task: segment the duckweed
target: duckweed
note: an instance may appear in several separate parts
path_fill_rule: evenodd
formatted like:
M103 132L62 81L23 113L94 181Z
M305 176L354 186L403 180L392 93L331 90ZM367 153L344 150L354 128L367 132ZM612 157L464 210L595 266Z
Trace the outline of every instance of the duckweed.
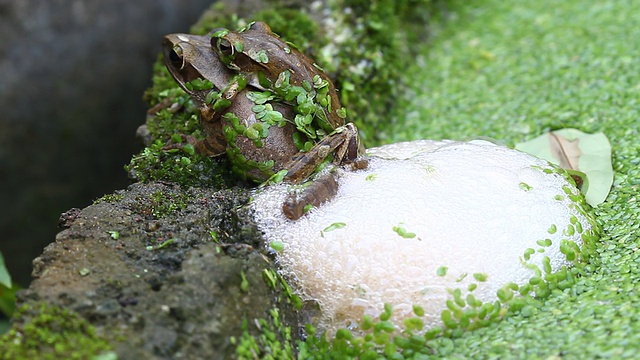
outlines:
M336 222L331 224L321 231L325 232L329 232L338 229L344 228L347 224L343 222Z
M438 268L436 273L437 273L438 276L445 276L447 273L448 268L446 266L442 266Z
M523 182L520 182L519 185L520 188L525 191L529 191L533 189L531 186Z
M572 223L574 232L581 234L585 245L583 252L575 252L573 245L563 244L564 252L576 254L575 266L561 269L553 278L545 274L530 281L537 285L552 281L525 299L526 305L503 321L450 339L439 336L427 343L437 356L456 358L594 358L599 357L634 358L640 349L640 326L636 320L640 303L638 288L639 276L632 271L640 261L637 249L640 245L637 195L640 183L637 111L638 88L633 85L640 82L640 65L627 50L639 46L640 31L631 24L640 7L632 2L605 1L586 7L579 1L523 3L508 1L483 0L474 4L458 2L449 21L434 40L432 49L425 53L426 69L406 72L419 75L415 85L421 92L402 109L403 128L394 127L386 130L393 140L405 140L427 136L435 138L461 138L486 135L511 143L535 137L548 129L575 127L587 132L605 131L613 145L614 186L606 201L595 209L596 221L602 229L600 240L595 233L584 234L584 223ZM571 192L556 195L557 202L575 195ZM573 231L551 225L548 232ZM612 78L613 73L627 75ZM549 296L537 299L536 294Z
M416 234L411 232L407 231L404 224L400 224L392 227L392 230L397 233L401 237L409 239L417 237L416 236Z
M390 141L420 138L464 138L489 135L511 144L537 135L550 128L575 127L587 131L604 130L614 145L615 183L607 201L596 208L597 225L602 228L602 239L597 231L585 233L579 221L563 231L581 233L584 244L577 252L575 243L562 243L563 252L575 264L552 274L546 262L541 272L522 287L507 286L499 290L498 302L479 304L473 297L457 298L442 315L444 326L431 329L424 334L425 343L411 332L418 323L410 321L405 334L390 336L385 322L382 326L366 316L360 326L368 335L350 336L342 332L333 339L317 337L313 327L307 326L307 341L299 344L299 358L315 358L317 354L377 357L384 353L387 357L417 357L421 354L464 358L545 357L633 357L639 350L640 326L635 320L640 303L637 293L638 276L633 270L640 261L637 235L639 227L637 194L640 184L638 132L636 103L640 70L627 51L640 37L632 16L640 11L635 3L607 1L586 8L580 1L521 3L512 1L482 0L471 4L454 1L446 27L442 18L434 23L438 34L429 51L422 51L414 67L406 69L416 88L402 106L392 107L401 110L388 125L380 120L377 134L368 136ZM346 81L342 81L344 103L351 108L355 91L365 91ZM369 17L365 24L383 37L393 33ZM570 187L554 198L563 202L566 196L580 204L581 198ZM265 272L275 288L277 275ZM156 151L144 157L170 156ZM445 266L438 269L438 275L446 276ZM547 230L552 234L558 232L555 224ZM626 75L612 78L612 72ZM430 66L418 67L423 60Z
M613 191L606 202L596 209L598 217L586 216L595 230L584 233L583 225L575 218L563 231L566 235L580 233L584 244L582 250L574 242L562 241L562 251L573 264L552 274L548 256L544 261L538 275L520 287L509 284L498 291L499 302L479 305L472 297L456 298L449 301L447 310L442 313L444 328L430 330L428 343L432 355L458 357L546 357L550 356L587 357L603 356L632 357L638 350L638 346L630 346L629 338L638 343L638 325L628 317L640 303L635 293L637 279L630 271L632 264L637 263L637 233L640 223L633 214L637 211L636 194L640 173L636 170L639 148L633 143L638 131L630 130L636 117L631 107L616 108L610 123L598 123L621 141L616 147L625 154L614 154L614 166L617 172ZM486 26L492 23L507 24L522 18L534 17L538 20L536 25L547 29L544 34L552 33L558 18L540 15L549 4L523 5L484 0L482 6L461 5L460 18L454 22L463 28L456 28L443 35L442 43L456 51L443 54L438 41L433 51L449 61L447 65L463 71L447 72L456 76L435 78L442 83L456 85L456 81L468 81L461 74L477 73L480 69L463 62L455 62L456 56L479 51L472 45L492 37L518 38L524 34L534 40L539 32L519 30L519 25L506 35ZM474 112L486 112L486 106L501 106L504 112L503 99L484 99L485 107L461 106L453 112L456 126L470 124L463 131L451 124L451 112L447 112L440 125L438 115L430 118L429 128L436 126L436 132L467 135L469 131L480 124L512 139L521 138L553 122L553 118L562 111L547 109L570 104L569 109L589 103L581 98L564 101L537 100L533 111L540 111L539 104L547 106L538 123L524 120L500 130L500 119L488 123ZM607 3L608 13L585 11L577 1L570 1L553 8L564 13L576 15L591 29L593 19L606 23L630 13L629 5ZM572 188L567 187L562 195L556 196L556 200L563 201L567 197L576 202L577 209L584 214L591 212ZM471 84L465 83L453 89L463 94L480 89L486 92L486 81ZM449 96L436 98L430 104L441 102L445 106L470 97L453 98ZM595 130L593 118L578 118L573 122ZM588 79L592 74L587 62L580 61L576 66L585 68L583 75ZM479 320L475 331L458 331L462 327L472 328L474 314ZM507 71L489 60L487 71ZM562 34L555 39L566 40L570 48L579 44ZM539 239L540 252L552 244L547 239ZM526 81L539 81L534 71L524 75ZM561 76L554 86L571 86ZM476 311L462 312L461 300ZM442 70L436 67L426 73L442 75ZM437 275L446 276L446 267L440 267ZM551 235L558 232L554 223L548 231ZM620 64L618 59L598 54L608 60ZM624 316L615 309L622 307L627 310ZM394 345L406 345L408 341L394 341ZM532 255L537 250L527 249L526 254ZM535 64L554 64L553 60ZM503 24L495 29L511 28ZM601 90L587 95L602 94ZM428 111L434 111L434 106L428 106ZM559 90L557 97L566 94ZM531 88L524 89L531 96ZM599 113L607 118L609 113ZM507 122L518 117L508 117ZM619 126L626 121L628 126Z

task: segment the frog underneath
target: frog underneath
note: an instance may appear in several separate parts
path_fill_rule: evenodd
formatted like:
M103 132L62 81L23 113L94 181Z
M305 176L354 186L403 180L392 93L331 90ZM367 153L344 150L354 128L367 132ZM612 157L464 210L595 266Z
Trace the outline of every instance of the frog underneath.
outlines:
M357 130L353 124L346 124L334 109L340 105L332 83L306 56L290 47L275 47L286 45L262 23L254 23L245 32L251 35L251 41L245 39L242 47L246 53L237 52L231 61L221 56L218 42L233 40L237 42L243 33L224 31L226 38L219 36L220 30L214 31L219 37L178 34L166 35L163 45L166 66L176 81L192 98L199 108L199 116L205 135L203 140L187 139L201 153L212 156L227 153L233 165L234 171L257 182L263 182L276 174L283 175L283 180L296 185L308 179L321 164L330 158L335 165L351 164L358 168L366 167L366 161L361 158L364 152L357 136ZM307 204L318 206L335 195L337 185L334 172L317 179L300 191L293 191L283 206L284 214L291 219L296 219L303 215ZM295 121L310 114L304 114L304 102L287 98L286 90L301 93L300 89L308 96L314 107L312 119L303 127ZM255 37L264 39L268 60L257 65L248 54L253 54L259 45ZM321 103L317 99L318 93L325 101Z

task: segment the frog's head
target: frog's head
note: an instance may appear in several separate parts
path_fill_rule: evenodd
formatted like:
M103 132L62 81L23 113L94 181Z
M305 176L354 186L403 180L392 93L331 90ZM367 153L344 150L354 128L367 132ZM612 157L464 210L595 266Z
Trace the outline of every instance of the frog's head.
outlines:
M193 96L198 96L199 92L208 93L208 90L196 88L189 85L196 79L207 80L217 89L222 89L228 84L233 74L222 62L210 45L210 35L170 34L165 36L162 45L165 65L178 84L188 93Z

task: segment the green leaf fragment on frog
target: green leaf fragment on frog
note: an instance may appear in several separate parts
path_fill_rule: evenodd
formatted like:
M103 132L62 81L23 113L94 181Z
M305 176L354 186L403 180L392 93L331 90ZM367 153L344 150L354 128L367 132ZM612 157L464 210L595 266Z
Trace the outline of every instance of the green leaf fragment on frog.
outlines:
M205 103L210 105L211 104L215 102L216 100L220 99L221 95L219 92L215 91L209 91L205 97Z
M220 98L216 100L215 101L212 107L214 111L219 112L231 106L231 101L227 99Z
M245 96L257 105L263 105L268 102L274 99L275 99L275 95L272 93L268 91L248 91ZM252 111L256 112L258 111L254 110Z
M263 162L259 163L257 167L259 171L265 172L269 171L273 168L275 164L274 160L270 160Z
M580 202L581 194L544 161L524 153L486 142L416 141L370 149L369 169L354 172L344 171L338 179L339 191L334 199L315 208L297 221L286 219L280 210L289 187L286 183L270 186L255 194L251 207L255 212L257 226L264 232L267 242L282 241L287 243L287 251L276 254L285 274L296 277L300 292L322 304L323 320L330 328L348 320L357 321L362 311L372 314L380 313L384 302L393 303L394 309L416 305L423 307L428 318L426 328L441 324L440 313L444 308L443 300L451 296L445 289L459 288L473 292L475 298L490 303L496 301L496 292L508 283L526 284L529 278L546 269L556 270L572 263L566 259L577 251L569 245L563 245L564 253L560 251L560 239L570 239L579 246L582 240L577 224L584 233L592 234L590 215ZM326 232L328 224L341 223L348 219L348 226ZM353 295L353 283L367 289L364 295ZM410 241L400 234L420 234L421 241ZM425 177L425 168L437 168L435 175ZM522 256L527 248L534 249L525 262ZM540 238L549 246L538 252ZM448 269L443 276L438 276L440 266ZM521 182L532 189L523 192ZM562 229L551 235L550 228ZM331 285L323 289L323 281ZM559 201L557 194L565 194ZM502 290L505 298L511 296Z
M230 31L227 29L221 29L212 33L211 36L213 38L221 38L227 35Z
M287 69L279 74L274 85L276 89L283 89L289 86L290 77L290 73Z
M264 49L262 50L257 51L251 48L248 52L248 56L255 61L259 63L262 63L267 64L269 61L268 55Z
M260 138L260 133L255 128L251 127L247 127L243 133L243 135L251 140L255 140Z
M210 81L206 79L197 78L189 82L185 83L185 87L186 87L190 90L206 90L213 89L214 87L213 83Z
M329 84L328 81L322 78L319 75L315 74L313 78L313 86L315 89L319 89L328 87Z
M584 173L589 185L584 189L586 201L592 206L596 206L604 201L609 193L613 182L613 171L611 161L611 146L606 136L602 133L587 134L576 129L566 128L545 134L526 142L516 144L515 148L546 160L567 169L580 171Z

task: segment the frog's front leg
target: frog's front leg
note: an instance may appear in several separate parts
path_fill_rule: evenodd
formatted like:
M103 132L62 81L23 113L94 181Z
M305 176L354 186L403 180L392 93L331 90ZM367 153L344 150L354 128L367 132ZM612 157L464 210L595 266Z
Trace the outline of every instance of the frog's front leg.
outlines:
M197 92L192 95L196 96L201 104L199 108L199 119L204 129L206 136L204 139L200 140L188 135L182 135L183 139L194 147L197 152L204 155L213 157L221 155L226 152L227 143L224 134L221 113L229 108L234 106L232 102L238 93L242 91L246 85L246 78L242 75L237 75L219 92L214 90L207 92ZM168 149L181 148L184 144L171 144L164 148Z
M198 98L198 103L201 104L199 108L201 122L206 123L215 121L219 121L222 111L233 105L232 100L246 87L247 81L246 76L239 74L232 78L228 84L220 91L213 90L205 93L201 92L192 94L192 96Z
M333 162L338 165L353 164L353 168L362 169L367 166L367 160L361 158L364 152L358 137L357 128L350 123L336 129L334 133L328 135L307 152L296 155L285 167L289 171L283 180L294 183L298 183L310 176L327 157L333 152ZM309 206L317 207L334 197L338 191L337 174L334 170L313 180L300 191L295 191L288 194L283 204L283 212L290 220L297 220L305 213L305 209Z
M198 140L191 136L186 136L187 142L193 145L196 152L203 155L213 157L219 156L226 153L227 143L223 130L223 124L220 116L218 116L212 120L206 120L201 117L201 124L203 124L204 131L206 135L204 139Z
M166 145L163 150L180 149L184 147L185 143L192 145L197 153L207 156L214 157L224 154L226 151L227 143L224 134L222 120L219 112L214 111L211 106L204 104L199 109L199 119L205 134L205 138L200 140L190 135L180 134L183 142Z

